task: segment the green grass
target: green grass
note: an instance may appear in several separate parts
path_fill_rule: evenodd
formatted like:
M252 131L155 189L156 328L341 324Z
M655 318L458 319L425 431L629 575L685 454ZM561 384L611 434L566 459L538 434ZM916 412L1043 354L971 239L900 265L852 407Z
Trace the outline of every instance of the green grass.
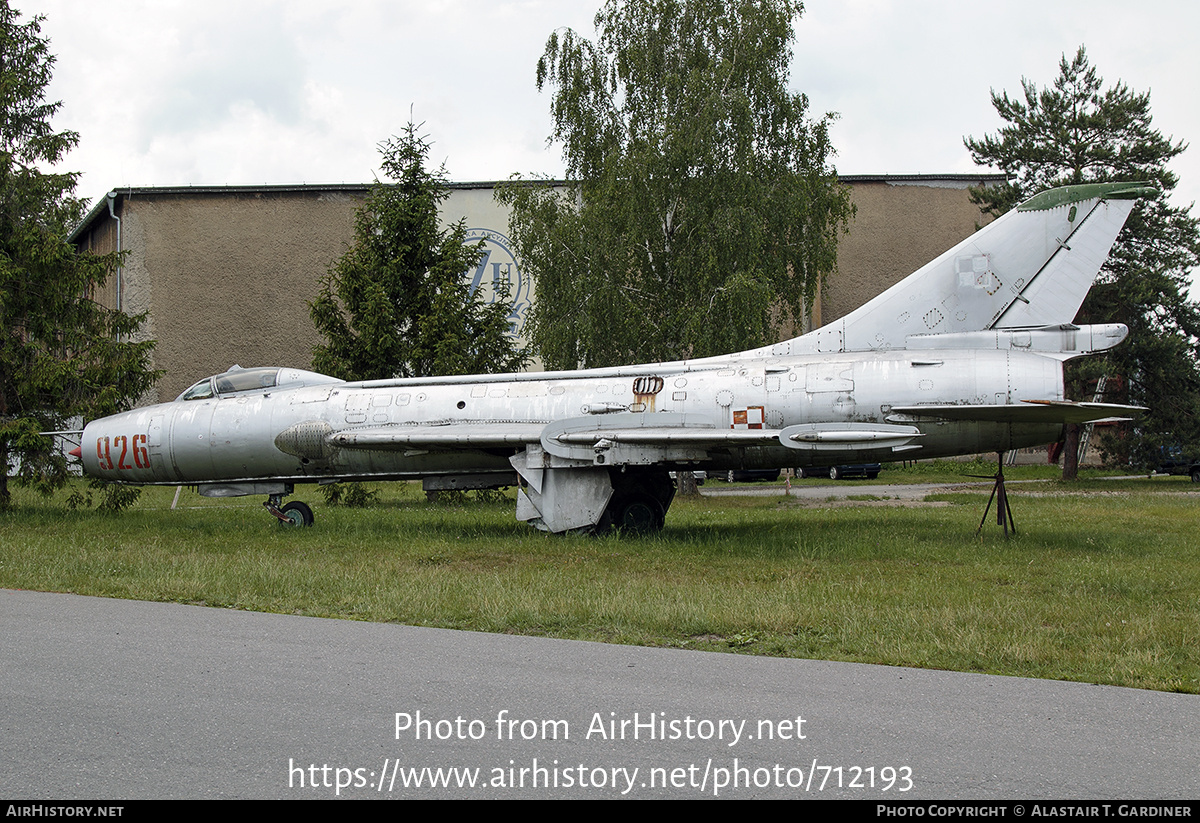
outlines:
M1009 491L1020 535L1007 541L991 516L980 537L975 534L988 490L939 496L949 507L803 506L790 499L723 497L675 501L662 534L651 539L544 535L514 520L511 504L430 505L412 484L382 484L382 505L366 510L326 508L311 487L298 496L314 504L318 524L309 530L276 527L256 498L211 501L185 491L175 512L169 509L174 489L148 489L136 507L121 515L69 510L59 503L22 496L18 509L0 515L0 586L475 630L1052 678L1200 693L1200 552L1196 545L1200 496L1189 481L1159 479L1013 485Z

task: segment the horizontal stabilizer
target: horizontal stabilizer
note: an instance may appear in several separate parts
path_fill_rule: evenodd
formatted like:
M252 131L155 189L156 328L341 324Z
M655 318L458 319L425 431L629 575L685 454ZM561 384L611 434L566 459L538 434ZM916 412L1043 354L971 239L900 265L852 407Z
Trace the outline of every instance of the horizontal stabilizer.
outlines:
M1122 324L1105 324L1077 326L1072 323L1028 329L996 329L976 331L913 335L906 339L905 347L910 350L969 349L1015 350L1036 352L1062 360L1110 349L1125 339L1128 334L1128 327Z
M888 420L898 420L897 415L945 420L1029 424L1054 423L1084 423L1105 420L1128 420L1144 411L1146 407L1086 402L1031 400L1017 404L995 405L933 405L897 406L892 408Z

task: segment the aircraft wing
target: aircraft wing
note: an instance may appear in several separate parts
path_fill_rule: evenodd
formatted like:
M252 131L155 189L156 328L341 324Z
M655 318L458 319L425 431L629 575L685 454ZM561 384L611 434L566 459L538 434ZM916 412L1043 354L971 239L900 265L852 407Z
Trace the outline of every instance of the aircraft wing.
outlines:
M638 428L606 428L589 431L564 432L554 435L555 442L566 444L583 444L591 446L603 441L643 445L687 445L702 446L723 445L750 445L775 442L781 432L776 429L743 430L652 427Z
M329 436L329 443L334 447L369 450L403 450L415 448L449 448L474 449L519 446L537 442L546 426L544 422L472 421L444 425L394 426L344 430Z
M566 458L593 460L594 455L611 450L644 452L648 461L665 459L700 460L704 452L713 448L781 444L793 449L830 451L872 449L898 451L922 435L915 426L883 424L837 423L811 423L778 428L723 428L705 415L665 413L614 413L547 422L479 421L413 426L366 427L341 431L327 436L330 447L367 450L446 449L479 449L540 445L547 452Z
M698 460L708 450L733 446L780 445L805 451L901 450L922 434L915 426L857 423L818 423L794 425L783 428L734 428L719 425L706 415L667 413L619 413L558 421L546 427L540 442L545 451L563 458L588 459L593 455L608 451L637 463L667 460Z
M897 415L962 421L1011 423L1080 423L1128 420L1145 411L1145 407L1102 403L1042 400L1027 400L1017 404L995 405L921 405L892 407L890 420Z
M697 420L692 416L668 414L611 414L572 419L551 424L540 422L477 421L415 426L393 426L351 429L330 435L329 443L335 447L368 450L401 450L413 448L461 448L474 449L537 444L546 435L552 449L559 443L562 447L583 446L589 449L602 442L649 446L673 446L752 445L776 441L781 433L775 429L737 430L716 428L708 419Z
M663 460L703 460L706 452L714 448L780 444L796 450L821 451L908 450L922 434L914 425L902 425L919 418L943 420L1027 424L1079 423L1127 420L1144 411L1145 407L1085 402L1030 400L1016 404L994 405L935 404L892 407L888 423L817 423L788 426L784 428L736 429L719 426L704 415L665 413L621 413L589 416L549 422L477 421L415 426L389 426L346 430L329 435L329 445L339 448L390 451L413 449L483 449L540 445L547 452L564 458L592 460L598 454L617 450L610 456L641 462L633 455L642 454L646 463Z

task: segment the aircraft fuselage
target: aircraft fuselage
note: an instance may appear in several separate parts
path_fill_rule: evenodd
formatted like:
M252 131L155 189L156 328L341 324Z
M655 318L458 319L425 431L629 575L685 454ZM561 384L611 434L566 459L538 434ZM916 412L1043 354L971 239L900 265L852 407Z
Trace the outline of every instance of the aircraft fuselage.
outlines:
M360 383L326 382L303 386L241 391L145 407L88 424L81 449L86 473L109 480L145 484L229 483L267 480L297 483L342 478L400 479L469 472L512 472L509 457L524 446L521 435L473 449L470 437L456 441L454 433L515 425L545 425L574 418L603 421L614 412L654 415L672 412L710 421L714 428L739 431L778 430L803 424L884 424L902 421L891 408L924 405L1006 405L1028 400L1063 400L1062 367L1057 359L1019 351L959 350L856 353L652 365L576 372L557 377L538 375ZM905 419L922 431L903 456L912 459L1007 450L1055 441L1061 424L970 423ZM846 449L800 452L779 442L711 443L669 463L671 468L715 470L819 465L892 458L892 450L861 443ZM404 434L407 429L429 432L432 427L445 428L445 442L359 447L342 445L357 432Z

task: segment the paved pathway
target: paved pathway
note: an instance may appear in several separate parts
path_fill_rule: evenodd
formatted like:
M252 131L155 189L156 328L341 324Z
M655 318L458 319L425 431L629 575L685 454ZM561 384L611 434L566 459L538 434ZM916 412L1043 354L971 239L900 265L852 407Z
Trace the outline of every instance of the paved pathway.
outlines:
M673 798L720 797L957 798L1189 798L1200 792L1200 697L1070 683L815 661L779 659L462 632L0 589L0 796L41 799L427 797Z

